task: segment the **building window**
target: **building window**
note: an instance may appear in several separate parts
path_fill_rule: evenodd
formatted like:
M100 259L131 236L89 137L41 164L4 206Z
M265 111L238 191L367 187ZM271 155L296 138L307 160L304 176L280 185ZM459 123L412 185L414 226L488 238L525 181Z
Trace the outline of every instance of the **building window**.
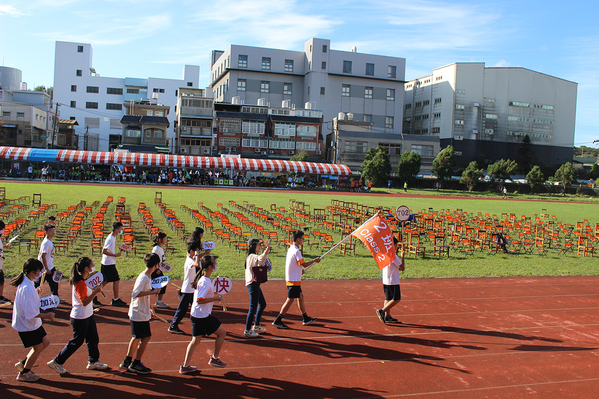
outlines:
M88 94L89 93L99 93L99 87L91 86L87 86L86 90Z
M462 104L456 104L455 108L457 109L455 110L464 110L465 108L466 107Z
M423 100L423 106L428 106L430 104L430 100Z
M441 76L437 76L435 79L435 81L439 81L443 79L443 77Z
M385 119L385 128L389 128L392 129L393 127L393 117L386 116Z
M89 109L98 109L98 103L96 102L86 102L86 108Z
M350 61L343 61L343 73L346 73L351 74L352 72L352 62Z
M366 153L368 149L368 145L367 142L351 141L345 141L344 146L344 152L347 153Z
M284 83L283 86L283 94L290 95L292 94L292 84L290 83Z
M76 108L76 101L70 101L70 107L72 108Z
M321 69L325 70L326 68L326 62L324 61L322 61L321 65Z
M322 47L322 51L323 53L327 53L327 45L323 45Z
M294 62L293 60L287 59L285 61L284 71L287 72L293 72Z
M406 110L411 109L411 105L413 104L408 104L410 103L406 104L405 103L405 108Z
M520 117L514 116L508 116L508 121L523 122L529 122L529 118Z
M363 120L365 121L363 122L370 122L371 124L372 120L372 115L370 114L364 114Z
M344 97L349 97L350 95L351 86L349 85L342 85L342 91L341 95Z
M422 107L422 102L420 101L416 102L415 103L415 108L419 108Z
M193 82L187 82L187 87L193 87Z
M237 84L237 90L240 91L246 91L246 87L247 83L246 79L238 79Z
M441 113L434 113L433 116L435 118L439 118L441 117Z
M262 81L261 84L261 93L269 93L270 91L270 82L266 81Z
M434 146L424 145L414 145L414 143L411 147L411 150L416 152L422 157L433 157L434 155Z
M456 119L455 121L454 119L454 124L457 125L464 125L464 120L462 120Z
M323 95L325 94L325 87L320 87L320 94Z
M153 88L153 93L165 93L165 89L161 88Z
M529 108L530 107L530 103L519 102L511 101L509 103L510 106L525 107Z
M9 111L3 111L2 114L3 118L8 118L9 120L11 116L11 112Z
M81 77L82 75L82 70L76 70L76 76Z
M77 90L77 85L71 85L71 92L76 92Z
M485 114L485 118L488 119L498 119L498 115L496 114Z
M375 65L372 63L366 63L366 69L365 74L368 76L374 76L374 69Z
M83 51L83 47L82 45L78 45L77 47L77 51L78 53L82 53Z
M271 58L269 57L262 57L262 64L261 69L264 70L270 70L271 68Z
M465 94L465 90L461 89L458 89L457 92L459 94Z
M440 104L442 101L442 99L440 98L435 98L434 100L434 104Z
M90 128L94 128L96 129L100 128L100 118L96 118L86 117L84 119L84 126L86 126Z
M107 88L107 94L116 95L122 95L123 93L123 89L121 88L109 88L111 87Z
M373 97L373 88L371 87L365 87L364 94L364 98L367 99L372 99Z
M122 104L110 103L106 103L106 109L109 110L122 110Z
M396 78L396 66L389 65L388 68L388 78Z
M431 129L431 133L436 134L440 133L440 127L434 127Z
M132 88L128 88L127 91L128 94L139 94L139 89Z
M241 68L247 68L248 64L248 56L246 55L239 55L238 58L238 67Z

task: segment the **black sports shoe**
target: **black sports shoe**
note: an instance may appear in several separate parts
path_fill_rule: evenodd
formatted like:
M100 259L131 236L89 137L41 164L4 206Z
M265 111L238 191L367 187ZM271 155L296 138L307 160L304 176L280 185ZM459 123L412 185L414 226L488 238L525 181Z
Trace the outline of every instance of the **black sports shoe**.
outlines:
M303 320L303 325L306 326L311 324L317 320L316 318L308 317Z
M177 334L184 334L184 330L183 332L180 328L176 327L173 328L172 326L168 328L168 332L170 333Z
M102 306L102 304L98 299L97 297L94 297L93 302L94 305L98 306Z
M289 329L289 327L281 321L279 321L275 320L272 324L274 326L280 329Z
M389 315L388 314L385 318L385 322L388 323L401 323L399 320Z
M385 313L384 309L376 309L376 313L378 317L383 324L386 324Z
M121 307L128 307L129 305L123 301L120 298L116 300L113 299L111 303L112 306Z

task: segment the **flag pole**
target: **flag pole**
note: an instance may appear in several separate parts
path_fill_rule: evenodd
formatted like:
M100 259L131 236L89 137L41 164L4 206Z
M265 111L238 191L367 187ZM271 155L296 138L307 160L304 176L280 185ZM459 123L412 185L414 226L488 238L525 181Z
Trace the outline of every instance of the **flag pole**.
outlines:
M340 241L332 247L329 250L319 257L321 259L332 251L351 236L365 224L369 222L374 218L379 215L379 212L378 212L370 218L365 222L363 223L357 228Z

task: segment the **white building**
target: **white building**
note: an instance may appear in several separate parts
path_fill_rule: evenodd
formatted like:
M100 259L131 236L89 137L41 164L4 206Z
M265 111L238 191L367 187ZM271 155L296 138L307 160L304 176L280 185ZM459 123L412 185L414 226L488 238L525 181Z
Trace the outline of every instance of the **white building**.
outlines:
M80 143L88 142L88 150L108 151L122 142L120 135L122 129L120 121L125 113L125 107L132 102L150 101L167 106L173 111L177 101L178 88L186 87L197 88L199 84L199 66L185 65L182 79L140 78L119 78L101 77L92 64L92 45L83 43L61 42L57 41L55 48L54 89L54 101L61 104L60 112L63 119L76 119L80 123L77 128L79 136L89 132L88 140L79 140ZM170 124L167 137L171 151L175 148L176 131L171 126L175 126L176 112L170 112L168 116Z
M407 134L439 137L442 148L453 144L458 166L464 166L474 159L486 165L501 159L516 159L523 136L529 135L538 163L549 165L558 165L572 160L574 140L577 89L577 83L518 67L485 67L485 63L454 63L433 70L431 75L408 81L405 85L403 132Z
M341 112L354 115L354 120L372 123L372 131L395 137L401 135L403 110L403 92L405 72L405 58L358 53L355 49L351 51L331 50L330 40L312 38L305 43L303 51L295 51L255 47L231 45L224 51L213 51L211 62L211 80L215 101L232 102L236 96L242 104L257 104L259 99L268 106L323 110L323 136L332 133L332 120Z

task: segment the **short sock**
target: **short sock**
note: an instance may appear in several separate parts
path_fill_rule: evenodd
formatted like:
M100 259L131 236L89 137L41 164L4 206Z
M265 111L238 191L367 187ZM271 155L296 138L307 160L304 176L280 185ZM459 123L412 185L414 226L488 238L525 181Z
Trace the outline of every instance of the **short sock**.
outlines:
M131 363L132 361L132 357L127 356L125 360L127 362Z
M276 319L275 322L278 323L282 321L283 315L281 314L279 314Z
M31 371L31 369L23 369L23 372L22 370L21 375L23 375Z
M135 365L137 365L141 363L141 360L139 359L135 359L132 364Z

